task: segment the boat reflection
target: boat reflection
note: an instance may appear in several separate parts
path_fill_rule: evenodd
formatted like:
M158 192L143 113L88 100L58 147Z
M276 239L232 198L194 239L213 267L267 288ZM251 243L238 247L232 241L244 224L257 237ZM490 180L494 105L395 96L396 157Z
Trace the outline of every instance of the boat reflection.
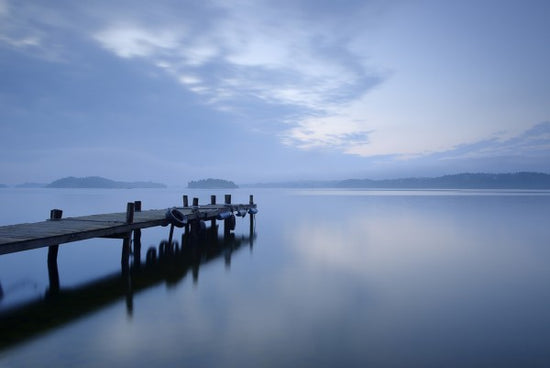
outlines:
M133 311L133 297L135 293L160 284L175 285L183 280L191 273L194 285L198 283L199 270L202 265L223 258L226 267L230 267L232 254L241 249L248 247L252 249L256 235L254 231L247 235L237 235L230 232L218 237L217 227L205 229L197 234L193 232L182 234L181 243L174 242L170 244L164 239L157 248L152 247L147 250L147 256L143 262L140 253L141 246L139 238L134 238L133 261L125 267L123 263L121 271L73 288L60 288L50 283L50 288L43 299L32 301L0 312L0 351L8 347L25 341L37 335L62 326L74 320L125 298L127 312L130 317Z

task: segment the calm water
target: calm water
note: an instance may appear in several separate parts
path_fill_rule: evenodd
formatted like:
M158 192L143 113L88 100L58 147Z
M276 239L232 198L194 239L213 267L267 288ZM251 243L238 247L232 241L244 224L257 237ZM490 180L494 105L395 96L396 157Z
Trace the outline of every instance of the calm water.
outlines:
M5 295L0 301L0 314L15 316L3 320L0 345L0 367L61 366L96 367L112 366L125 367L177 366L212 367L322 366L421 367L549 367L550 359L550 192L496 191L372 191L243 189L232 191L233 202L246 202L252 193L260 209L251 243L248 218L238 220L234 241L209 246L208 251L143 272L131 280L120 278L120 240L98 239L60 246L58 261L62 294L71 298L53 297L41 302L49 287L45 248L0 257L0 281ZM51 208L62 208L65 217L124 210L127 201L142 200L144 208L166 208L180 203L182 194L199 197L203 204L215 193L221 202L225 191L153 190L98 190L0 189L0 225L47 219ZM167 238L168 228L144 229L142 239L142 260L147 249ZM29 312L13 314L16 308Z

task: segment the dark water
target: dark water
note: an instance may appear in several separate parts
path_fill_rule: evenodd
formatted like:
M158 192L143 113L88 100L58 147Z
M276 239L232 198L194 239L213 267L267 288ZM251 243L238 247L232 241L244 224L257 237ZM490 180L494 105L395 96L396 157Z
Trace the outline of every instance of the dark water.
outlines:
M49 285L45 248L0 257L0 281L5 295L0 301L0 313L4 316L0 340L0 367L61 366L96 367L112 366L127 367L175 366L212 367L319 366L426 367L550 367L550 192L494 191L349 191L327 190L298 191L244 189L232 191L233 202L246 202L252 193L260 209L251 245L248 218L238 221L234 240L209 245L208 251L195 253L137 275L129 281L120 277L120 240L97 239L61 246L58 261L62 294L67 297L43 299ZM223 199L224 191L150 190L109 190L1 189L0 224L37 221L47 218L51 208L62 208L65 217L123 210L127 201L142 200L144 209L170 207L180 203L182 194L199 197L203 204L214 194ZM168 236L167 227L143 230L142 260L147 249Z

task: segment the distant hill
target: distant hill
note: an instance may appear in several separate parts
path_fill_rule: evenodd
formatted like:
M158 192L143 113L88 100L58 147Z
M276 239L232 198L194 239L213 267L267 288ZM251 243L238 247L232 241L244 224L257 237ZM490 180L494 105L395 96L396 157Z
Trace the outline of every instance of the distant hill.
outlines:
M164 184L149 182L128 182L114 181L106 178L95 176L85 177L81 178L73 177L68 177L57 180L47 185L48 188L105 188L122 189L145 188L166 188Z
M188 188L195 189L234 189L239 187L233 182L221 179L217 179L207 178L209 179L204 179L196 181L192 181L188 182Z
M519 172L517 173L504 173L500 174L478 173L464 173L435 177L407 178L378 180L366 179L350 179L339 181L304 181L282 182L262 183L246 185L246 187L269 188L369 188L392 189L550 189L550 174L530 172Z
M361 179L351 179L342 181L337 183L336 187L341 188L399 188L422 189L550 189L550 175L542 173L524 172L517 173L496 174L480 173L464 173L431 178L410 178L379 180Z

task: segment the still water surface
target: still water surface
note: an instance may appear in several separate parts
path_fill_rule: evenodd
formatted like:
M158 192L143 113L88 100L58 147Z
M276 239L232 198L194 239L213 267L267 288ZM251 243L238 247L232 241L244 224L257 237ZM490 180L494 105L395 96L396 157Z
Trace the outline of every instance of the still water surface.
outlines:
M205 367L357 366L364 367L550 367L550 192L512 191L379 191L238 189L231 192L234 203L247 202L252 193L260 211L251 243L248 218L238 220L233 244L200 256L203 262L182 273L174 263L170 269L134 278L135 292L129 296L120 279L121 240L95 239L60 246L58 261L61 290L75 293L77 301L56 304L60 314L78 312L76 318L55 317L62 322L36 332L32 330L41 313L17 317L29 333L14 343L8 343L16 328L4 321L0 337L0 367L61 366L95 367L116 366L121 367L182 366ZM206 204L214 193L221 202L225 191L192 191L185 189L144 190L56 189L8 189L0 189L0 225L44 220L52 208L64 209L64 217L106 212L124 212L127 201L142 200L144 209L167 208L180 203L182 194L199 197ZM5 295L0 301L0 314L8 315L18 308L40 302L48 290L47 249L0 256L0 281ZM147 249L167 238L168 228L144 229L142 237L142 260Z

